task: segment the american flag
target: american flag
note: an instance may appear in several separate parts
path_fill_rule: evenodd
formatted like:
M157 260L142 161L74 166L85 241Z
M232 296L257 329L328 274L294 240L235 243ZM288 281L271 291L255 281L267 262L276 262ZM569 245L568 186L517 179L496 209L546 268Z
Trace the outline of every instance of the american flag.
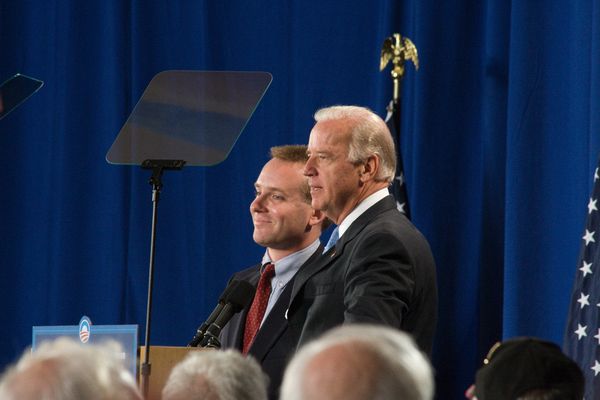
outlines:
M600 180L599 173L600 159L594 174L594 188L587 206L588 210L585 229L582 238L581 247L571 301L567 326L564 341L564 352L575 360L583 371L586 381L585 398L590 400L600 398L600 262L600 215L598 210L600 198Z
M393 138L396 146L397 162L395 178L391 188L391 192L395 199L399 211L403 213L410 219L410 211L406 186L404 177L402 156L400 146L401 120L400 116L401 112L400 102L395 102L392 100L387 109L388 112L385 120Z

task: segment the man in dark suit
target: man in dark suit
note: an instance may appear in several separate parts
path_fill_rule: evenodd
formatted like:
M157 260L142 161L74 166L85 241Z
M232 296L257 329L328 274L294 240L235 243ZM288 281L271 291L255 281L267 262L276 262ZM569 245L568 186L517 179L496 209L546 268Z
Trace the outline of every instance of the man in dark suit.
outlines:
M333 327L344 323L361 322L381 324L401 329L413 335L420 348L427 353L431 351L437 316L437 293L435 264L427 241L405 216L398 211L387 189L394 177L396 159L393 140L384 121L368 109L354 106L338 106L319 110L315 115L316 123L310 134L307 160L304 171L309 180L313 208L324 212L329 219L336 223L339 241L322 255L319 261L300 271L295 280L288 311L290 329L301 345Z
M267 248L261 263L233 275L232 280L246 280L258 288L252 305L233 317L220 334L221 345L225 348L235 348L256 358L270 378L269 395L271 399L276 398L286 363L293 354L297 345L295 338L289 331L285 313L296 273L312 263L323 252L319 240L324 220L324 214L311 208L310 190L306 179L303 175L303 167L307 158L305 146L280 146L271 149L271 160L265 164L255 184L256 196L250 207L254 227L253 238L256 243ZM264 316L258 315L259 322L255 323L252 319L256 319L256 310L260 307L259 294L261 286L268 285L270 280L270 293L263 302ZM274 264L274 278L263 277L264 284L260 283L261 275L265 275L269 264ZM252 326L258 329L254 337Z

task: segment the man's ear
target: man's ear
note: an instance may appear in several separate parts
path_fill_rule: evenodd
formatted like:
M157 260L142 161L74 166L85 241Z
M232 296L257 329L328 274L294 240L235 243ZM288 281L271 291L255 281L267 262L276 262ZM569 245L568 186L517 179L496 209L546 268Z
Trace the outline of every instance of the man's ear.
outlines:
M319 224L326 218L325 215L322 211L313 209L311 215L309 219L308 225L309 229L311 227Z
M360 168L360 174L359 172L361 182L366 182L370 180L374 180L380 167L380 160L378 156L373 154L368 157L366 161L361 164Z

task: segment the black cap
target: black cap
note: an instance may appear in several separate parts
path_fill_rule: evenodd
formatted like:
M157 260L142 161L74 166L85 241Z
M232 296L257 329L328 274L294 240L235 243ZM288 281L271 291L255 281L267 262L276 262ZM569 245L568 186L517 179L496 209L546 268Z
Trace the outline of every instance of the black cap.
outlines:
M475 385L475 394L478 400L515 399L533 390L559 390L563 395L560 399L567 399L579 400L583 398L584 390L584 377L578 365L564 354L556 344L535 338L524 337L512 339L504 342L491 350L486 359L487 363L477 371Z

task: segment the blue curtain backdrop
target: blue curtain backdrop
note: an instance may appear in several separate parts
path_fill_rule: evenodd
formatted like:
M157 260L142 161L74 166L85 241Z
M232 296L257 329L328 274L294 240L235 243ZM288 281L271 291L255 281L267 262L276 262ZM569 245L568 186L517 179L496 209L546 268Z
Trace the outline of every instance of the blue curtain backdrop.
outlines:
M0 0L0 81L20 72L46 81L42 89L0 123L0 327L0 367L12 362L30 342L32 325L75 325L85 313L96 324L138 324L144 329L151 211L151 191L148 170L107 164L104 156L153 75L169 69L267 71L273 74L273 83L226 161L219 165L166 173L159 211L152 344L184 345L214 305L230 274L259 260L263 250L253 243L248 207L253 195L253 183L273 144L306 143L316 108L340 103L366 105L383 115L392 92L389 74L377 71L382 40L396 31L411 38L419 50L421 67L417 73L410 65L403 86L402 149L413 220L430 241L437 262L440 297L440 317L433 359L440 399L460 399L489 346L498 339L531 334L561 343L593 170L600 147L600 1L394 1L149 1L113 0L85 2L71 0L19 1Z

